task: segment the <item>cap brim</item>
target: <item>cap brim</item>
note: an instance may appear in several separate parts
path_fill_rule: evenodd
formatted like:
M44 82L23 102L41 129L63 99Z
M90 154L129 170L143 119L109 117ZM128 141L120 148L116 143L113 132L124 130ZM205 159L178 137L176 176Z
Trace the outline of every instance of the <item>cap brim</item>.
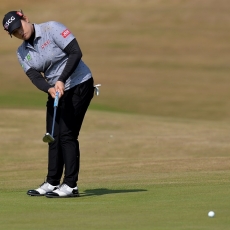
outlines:
M8 30L8 31L10 35L14 32L13 31L21 27L22 26L21 21L22 20L17 20L17 21L12 24L12 25Z

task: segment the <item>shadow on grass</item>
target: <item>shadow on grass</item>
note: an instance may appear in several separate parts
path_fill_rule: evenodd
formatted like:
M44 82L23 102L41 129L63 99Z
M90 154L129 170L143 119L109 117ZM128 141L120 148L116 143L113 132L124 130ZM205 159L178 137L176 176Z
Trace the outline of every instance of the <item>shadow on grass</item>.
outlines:
M126 193L141 192L145 192L148 190L142 189L127 189L115 190L104 188L100 188L96 189L90 189L86 190L82 193L79 195L83 197L84 196L97 196L111 194L122 193Z

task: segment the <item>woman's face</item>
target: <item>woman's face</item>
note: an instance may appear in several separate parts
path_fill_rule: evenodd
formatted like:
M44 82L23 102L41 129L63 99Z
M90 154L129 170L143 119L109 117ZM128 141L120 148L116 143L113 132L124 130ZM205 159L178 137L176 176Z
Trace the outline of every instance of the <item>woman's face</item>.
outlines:
M29 22L27 18L24 21L22 18L21 22L22 26L21 27L17 29L12 32L12 35L17 38L23 40L28 40L31 36L33 32L34 29L32 24L30 23Z

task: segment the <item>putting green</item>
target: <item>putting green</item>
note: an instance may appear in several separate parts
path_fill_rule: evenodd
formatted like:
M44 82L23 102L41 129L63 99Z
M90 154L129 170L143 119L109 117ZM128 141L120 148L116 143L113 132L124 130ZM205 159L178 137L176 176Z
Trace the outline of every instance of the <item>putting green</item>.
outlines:
M147 116L94 111L88 111L80 135L81 157L81 167L79 181L79 186L81 197L75 198L58 199L41 197L30 197L25 194L27 190L37 187L45 179L47 166L47 145L42 140L44 129L44 111L35 110L2 109L0 115L0 132L4 134L0 140L0 151L1 155L0 168L0 195L0 203L2 207L0 211L2 229L55 229L59 228L98 229L184 229L227 229L230 223L228 215L229 205L229 155L230 147L228 136L230 125L226 122L209 122L163 118ZM213 218L209 218L208 213L212 209L217 215Z

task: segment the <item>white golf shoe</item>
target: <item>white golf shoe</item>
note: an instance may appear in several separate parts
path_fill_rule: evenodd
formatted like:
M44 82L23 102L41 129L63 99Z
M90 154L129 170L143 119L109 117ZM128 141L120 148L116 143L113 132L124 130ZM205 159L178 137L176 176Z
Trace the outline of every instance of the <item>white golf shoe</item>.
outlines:
M57 198L74 197L80 197L79 192L77 187L73 188L69 187L67 184L63 183L63 184L58 187L58 188L53 191L48 192L45 194L47 198Z
M27 194L31 196L43 196L48 192L50 192L58 188L59 186L60 185L54 186L52 185L47 182L43 182L45 183L41 184L39 188L32 190L28 190Z

